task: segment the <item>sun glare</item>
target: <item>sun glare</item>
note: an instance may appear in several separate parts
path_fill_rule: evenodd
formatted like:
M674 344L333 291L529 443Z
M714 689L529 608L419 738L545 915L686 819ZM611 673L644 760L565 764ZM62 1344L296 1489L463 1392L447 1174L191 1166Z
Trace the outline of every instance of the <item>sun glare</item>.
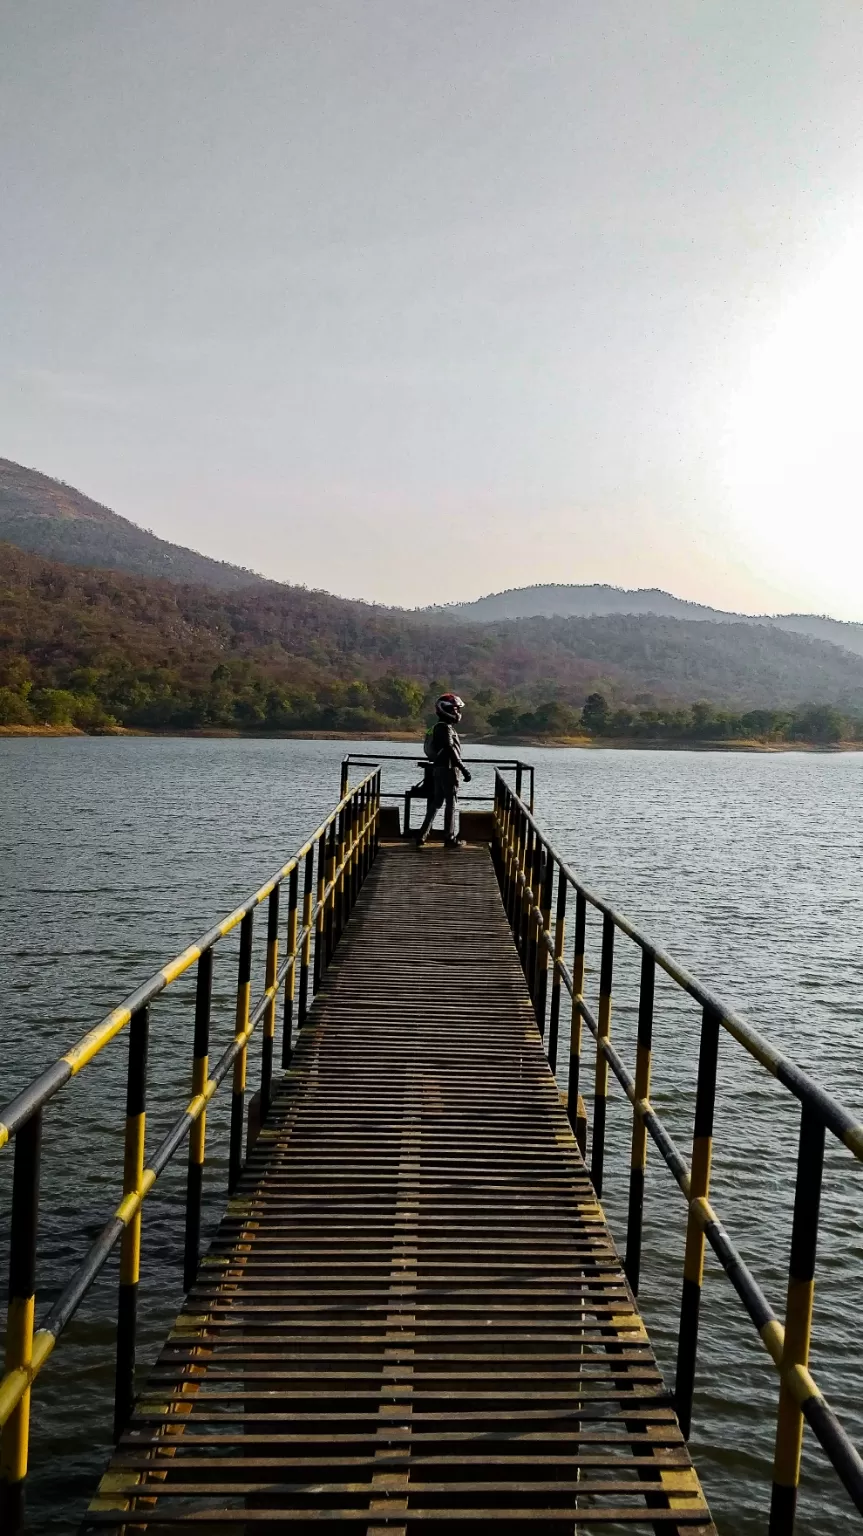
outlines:
M790 592L799 593L801 604L826 610L840 617L863 619L863 360L863 232L845 246L814 281L789 302L777 318L772 331L753 352L748 373L731 406L723 468L728 513L748 559Z

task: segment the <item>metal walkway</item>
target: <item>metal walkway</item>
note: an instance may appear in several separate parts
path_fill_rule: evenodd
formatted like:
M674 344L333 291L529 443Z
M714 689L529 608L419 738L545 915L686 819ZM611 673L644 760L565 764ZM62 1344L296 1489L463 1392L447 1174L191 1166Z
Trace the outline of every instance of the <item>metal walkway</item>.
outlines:
M187 1523L208 1530L357 1528L386 1533L472 1530L482 1521L507 1534L539 1521L546 1532L715 1530L552 1076L487 851L384 846L364 888L225 1219L91 1506L84 1528L170 1529Z

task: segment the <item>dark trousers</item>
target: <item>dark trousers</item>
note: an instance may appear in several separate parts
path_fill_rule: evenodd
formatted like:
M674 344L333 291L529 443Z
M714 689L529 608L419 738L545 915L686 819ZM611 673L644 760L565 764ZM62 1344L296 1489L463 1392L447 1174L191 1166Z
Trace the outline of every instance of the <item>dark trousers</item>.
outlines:
M417 836L418 841L424 841L428 835L437 812L441 807L445 805L444 832L445 840L454 841L456 837L456 812L458 796L458 775L453 769L434 767L432 777L432 792L429 797L426 815Z

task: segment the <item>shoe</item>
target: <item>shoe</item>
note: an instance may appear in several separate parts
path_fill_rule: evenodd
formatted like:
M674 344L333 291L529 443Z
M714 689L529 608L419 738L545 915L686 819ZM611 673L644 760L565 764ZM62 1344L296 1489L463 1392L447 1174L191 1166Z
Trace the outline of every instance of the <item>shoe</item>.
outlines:
M425 839L418 835L414 834L412 839L417 850L421 850L425 845Z
M451 851L464 849L467 845L465 841L460 839L449 839L444 842L444 850Z

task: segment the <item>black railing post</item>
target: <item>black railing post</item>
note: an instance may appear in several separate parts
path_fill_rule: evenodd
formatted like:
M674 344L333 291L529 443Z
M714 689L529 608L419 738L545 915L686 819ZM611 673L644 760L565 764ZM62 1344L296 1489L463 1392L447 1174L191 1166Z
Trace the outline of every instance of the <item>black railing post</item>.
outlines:
M500 776L498 780L500 795L500 838L502 871L501 890L502 902L511 928L511 861L512 849L511 842L510 809L506 785Z
M326 916L324 902L324 894L326 883L327 849L329 828L325 828L317 839L317 878L315 908L315 935L313 969L313 993L318 991L325 964L324 951L326 936L325 930Z
M609 1039L611 1026L613 962L615 928L613 919L606 913L603 920L599 999L597 1025L594 1107L594 1122L591 1155L591 1177L597 1197L601 1197L603 1185L605 1137L609 1079L609 1064L601 1045Z
M691 1428L705 1246L704 1223L696 1212L695 1202L708 1199L712 1154L720 1022L717 1012L706 1006L703 1011L696 1097L690 1184L690 1206L687 1224L674 1402L682 1433L688 1439Z
M298 897L299 869L296 862L289 873L288 900L288 915L286 948L288 960L288 968L285 979L284 996L284 1014L282 1044L282 1067L287 1068L291 1062L297 967L296 953L298 933Z
M344 858L345 864L342 882L342 926L346 925L354 905L354 874L356 858L355 840L356 830L356 800L352 797L345 808L344 817Z
M550 959L547 941L550 934L551 910L554 881L554 861L548 845L543 845L541 862L538 877L540 914L536 924L536 961L535 1008L540 1034L544 1038L545 1032L548 985L548 972Z
M378 768L373 781L372 806L373 823L372 830L372 847L370 863L374 861L379 849L380 839L380 819L379 815L381 792L381 770Z
M247 912L241 921L236 1008L235 1039L242 1041L234 1062L232 1089L228 1186L231 1193L236 1189L242 1170L246 1078L248 1047L244 1037L248 1029L250 1010L252 949L254 911Z
M513 902L513 934L520 960L524 966L524 918L526 897L525 892L526 840L527 832L523 814L518 806L514 813L514 848L515 852L514 867L515 878Z
M347 873L346 866L349 832L348 808L344 807L338 814L337 820L335 889L334 900L334 948L341 937L347 920Z
M563 869L559 869L558 876L555 918L553 966L547 1049L548 1059L552 1072L556 1071L558 1044L560 1004L561 994L561 978L560 965L563 959L565 939L565 917L568 885Z
M530 873L531 901L531 910L528 934L528 948L529 988L534 1001L534 1011L537 1012L537 996L539 980L539 969L538 965L540 949L539 936L541 929L540 902L540 893L542 888L544 865L544 848L540 835L535 832L534 837Z
M366 873L367 841L367 831L371 793L369 784L364 784L359 794L357 809L356 837L357 843L355 863L355 899L357 898L364 882Z
M641 1108L648 1101L650 1088L655 980L655 961L651 952L645 949L642 953L640 982L633 1118L625 1269L632 1293L637 1296L640 1280L644 1194L647 1151L647 1132Z
M124 1229L121 1240L114 1406L114 1437L117 1441L131 1416L134 1402L137 1326L137 1310L140 1270L142 1212L140 1205ZM133 1014L130 1025L127 1077L123 1196L142 1195L145 1154L145 1144L149 1009L145 1007Z
M9 1371L30 1366L32 1358L35 1306L37 1241L42 1125L42 1110L37 1108L18 1130L15 1147L13 1178L5 1368ZM5 1536L18 1536L24 1529L25 1488L28 1465L30 1417L30 1391L28 1387L2 1429L0 1441L0 1526Z
M586 916L586 899L581 891L577 891L572 974L572 998L567 1098L568 1117L582 1154L586 1159L586 1139L584 1123L579 1121L580 1072L583 1024L580 1006L583 996L585 968Z
M190 1130L188 1158L184 1253L184 1289L188 1292L194 1284L199 1264L202 1202L206 1139L206 1109L204 1109ZM192 1097L197 1098L206 1088L209 1070L209 1049L214 955L211 947L201 954L197 967L192 1080Z
M350 879L350 909L352 910L357 900L362 882L361 860L362 856L362 835L364 808L363 790L354 791L351 803L351 837L352 845Z
M371 785L367 784L363 786L360 831L360 853L358 863L358 887L361 888L365 881L371 862L371 841L372 835L371 824L373 795Z
M516 948L520 949L520 929L521 895L519 880L522 853L521 832L521 815L510 793L508 797L508 832L510 877L508 913L511 931Z
M325 932L324 969L329 965L335 948L336 884L337 850L337 832L336 817L330 825L327 841L327 849L325 871L326 886L325 909Z
M263 1026L261 1048L261 1086L260 1119L262 1124L271 1106L273 1065L276 1019L276 999L275 995L268 1001L263 1017ZM280 887L276 884L268 899L265 974L265 987L267 991L275 987L278 970L278 940Z
M803 1419L799 1398L794 1395L784 1373L795 1368L808 1369L815 1282L815 1270L823 1168L825 1132L823 1121L811 1109L803 1107L801 1118L785 1322L785 1338L780 1370L783 1374L780 1386L769 1529L769 1536L793 1536L801 1463Z
M341 761L340 788L340 799L342 799L347 795L349 782L350 763L347 757Z
M505 903L504 890L504 868L502 822L502 804L499 773L495 769L495 775L492 810L493 824L493 836L491 846L492 860L500 891Z
M525 817L522 847L523 851L522 870L523 875L522 896L521 939L522 965L532 997L531 945L533 922L533 872L536 838L534 830Z
M302 1028L306 1021L310 1004L309 989L311 962L311 940L314 874L314 846L310 845L305 855L302 921L303 936L301 954L298 1014L298 1027Z

